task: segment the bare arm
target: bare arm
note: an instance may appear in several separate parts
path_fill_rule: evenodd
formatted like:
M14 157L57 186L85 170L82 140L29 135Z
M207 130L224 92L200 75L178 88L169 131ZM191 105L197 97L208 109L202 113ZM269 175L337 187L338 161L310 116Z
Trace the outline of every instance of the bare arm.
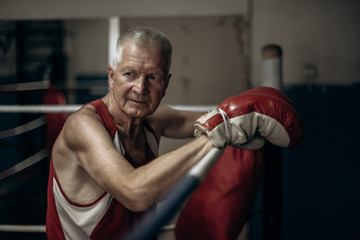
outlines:
M176 110L167 106L160 105L154 114L148 117L148 119L153 128L159 135L172 138L186 138L193 137L194 123L198 118L204 114L203 112L185 111Z
M128 208L134 211L141 211L145 210L161 198L164 194L170 190L173 185L185 175L190 168L207 154L214 147L208 137L204 136L195 139L190 143L160 157L145 166L134 169L115 148L109 135L99 119L93 116L82 115L73 116L65 130L64 138L75 154L80 165L91 177L99 186L112 195L119 201Z

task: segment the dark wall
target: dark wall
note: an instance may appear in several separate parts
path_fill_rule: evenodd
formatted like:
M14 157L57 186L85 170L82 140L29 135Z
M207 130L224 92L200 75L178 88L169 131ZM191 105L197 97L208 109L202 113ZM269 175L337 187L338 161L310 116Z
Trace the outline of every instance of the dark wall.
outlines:
M360 116L360 83L349 86L313 86L301 85L290 88L286 92L294 101L298 111L302 117L305 125L307 135L305 140L301 146L294 150L284 150L283 155L283 167L282 228L282 238L294 240L299 239L360 239L359 217L360 213L360 194L359 190L360 182L359 172L360 168L359 154Z

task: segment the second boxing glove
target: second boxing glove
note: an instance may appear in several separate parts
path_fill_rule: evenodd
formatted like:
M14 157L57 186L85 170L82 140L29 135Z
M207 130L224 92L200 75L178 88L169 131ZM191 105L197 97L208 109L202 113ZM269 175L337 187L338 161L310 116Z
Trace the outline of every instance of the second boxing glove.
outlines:
M195 129L194 135L199 136L206 133L212 141L215 147L221 148L230 145L240 148L247 149L256 149L261 148L264 144L266 139L274 145L282 147L295 147L300 143L304 135L304 129L300 118L292 105L291 101L285 94L278 90L267 87L261 87L250 90L238 95L225 100L215 109L199 118L194 125Z

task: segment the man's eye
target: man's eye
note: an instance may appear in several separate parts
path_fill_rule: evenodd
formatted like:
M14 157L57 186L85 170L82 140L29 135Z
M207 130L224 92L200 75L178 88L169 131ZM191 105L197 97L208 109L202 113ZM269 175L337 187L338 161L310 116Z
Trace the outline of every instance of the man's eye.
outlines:
M158 74L149 74L148 77L148 79L155 80L160 80L160 75Z
M125 77L130 80L134 80L136 78L136 74L133 72L126 72L122 75Z

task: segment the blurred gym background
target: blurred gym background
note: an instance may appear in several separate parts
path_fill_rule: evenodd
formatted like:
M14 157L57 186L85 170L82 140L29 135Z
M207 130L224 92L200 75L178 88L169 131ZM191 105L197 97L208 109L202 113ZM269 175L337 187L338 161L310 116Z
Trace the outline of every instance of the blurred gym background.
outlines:
M294 150L283 150L271 199L264 197L265 191L261 186L246 228L245 239L252 240L269 239L275 235L285 240L324 239L359 239L360 195L358 189L360 182L357 171L360 167L358 150L360 130L360 29L357 25L360 20L360 2L356 0L305 0L281 1L252 0L162 1L119 1L111 0L35 1L14 0L0 2L0 100L2 105L45 104L44 97L50 86L56 88L67 104L82 104L103 96L107 90L107 66L111 58L115 35L133 26L148 26L158 28L168 35L174 46L172 72L173 76L163 103L187 105L208 105L217 104L225 98L263 84L264 70L263 48L272 43L282 48L282 63L281 68L282 90L292 98L304 122L307 133L306 139L300 147ZM41 225L45 223L47 176L49 157L45 155L43 160L20 172L0 180L0 224ZM11 137L0 137L0 173L35 154L49 143L47 127L43 125L35 130ZM44 114L0 113L1 135L6 136L5 131L38 119ZM1 231L0 239L45 239L44 233L29 233L22 235ZM165 139L161 143L161 152L166 152L184 142ZM14 92L16 86L41 89ZM271 213L267 212L263 205L271 206Z

